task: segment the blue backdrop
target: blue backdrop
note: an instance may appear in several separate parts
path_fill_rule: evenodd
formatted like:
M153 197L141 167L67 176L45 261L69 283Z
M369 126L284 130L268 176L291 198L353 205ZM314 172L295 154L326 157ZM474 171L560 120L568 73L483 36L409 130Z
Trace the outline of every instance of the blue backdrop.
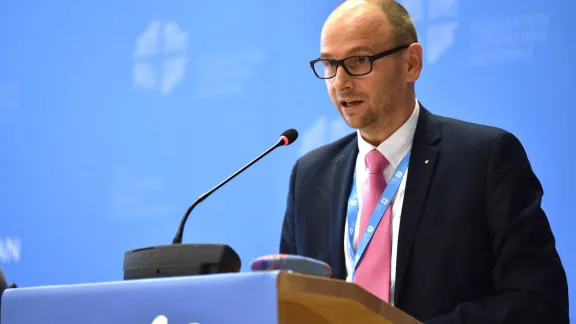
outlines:
M123 251L149 245L169 243L186 207L194 199L274 143L284 129L294 127L302 134L296 144L273 153L204 202L193 212L185 232L184 242L224 242L236 248L244 262L244 271L252 258L277 251L290 169L299 155L350 132L330 103L323 82L315 78L307 62L318 55L320 30L325 18L339 1L326 0L195 2L179 0L156 2L102 0L97 2L21 0L0 2L0 264L8 277L23 286L121 280ZM404 0L416 21L425 53L424 71L417 87L418 98L435 113L506 128L519 136L545 189L544 202L570 282L576 278L576 259L572 250L576 225L572 204L575 193L573 120L576 116L570 104L575 70L572 14L576 5L570 1ZM240 144L236 137L241 132L246 140Z

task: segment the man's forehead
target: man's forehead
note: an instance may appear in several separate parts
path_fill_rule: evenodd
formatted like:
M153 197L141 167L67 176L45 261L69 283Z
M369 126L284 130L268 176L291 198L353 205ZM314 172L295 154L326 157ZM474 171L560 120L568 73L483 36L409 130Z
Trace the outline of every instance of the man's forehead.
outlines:
M378 11L374 12L374 7L370 12L364 8L355 8L349 12L337 12L329 17L322 30L320 43L321 51L323 56L338 56L363 52L373 52L376 47L380 47L387 42L390 37L390 29L384 14ZM348 14L339 14L341 13L350 13Z
M342 58L353 55L360 55L373 54L377 52L376 47L372 45L367 42L357 42L346 45L339 46L325 45L321 46L320 58L332 58L336 59L338 58Z

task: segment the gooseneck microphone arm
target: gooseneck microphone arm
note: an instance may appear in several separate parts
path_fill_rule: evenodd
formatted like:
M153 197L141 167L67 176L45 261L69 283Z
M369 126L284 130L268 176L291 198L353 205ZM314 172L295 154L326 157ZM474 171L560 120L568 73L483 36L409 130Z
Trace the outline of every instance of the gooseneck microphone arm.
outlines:
M295 141L298 135L297 131L293 129L289 129L283 133L277 143L268 149L263 153L257 157L240 169L223 181L207 192L198 197L188 208L185 213L182 219L175 236L171 244L181 244L183 239L183 232L188 218L194 208L200 203L221 187L241 173L245 170L277 148L281 146L289 145Z
M187 209L180 223L172 244L143 247L125 252L123 268L124 280L180 276L200 275L207 274L239 272L241 268L241 260L236 251L226 244L183 244L183 231L189 216L194 208L221 187L278 147L292 144L298 138L298 132L294 129L289 129L282 133L276 144L213 188L196 199Z

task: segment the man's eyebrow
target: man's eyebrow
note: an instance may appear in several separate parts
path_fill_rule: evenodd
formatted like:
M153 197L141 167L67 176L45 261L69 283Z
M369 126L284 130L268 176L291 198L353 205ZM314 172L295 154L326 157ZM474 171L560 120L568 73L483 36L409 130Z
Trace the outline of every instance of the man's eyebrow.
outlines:
M360 52L371 52L373 48L367 45L359 45L361 46L357 46L351 49L348 53L352 55L357 54Z
M328 52L321 52L319 57L317 58L320 59L331 59L334 57Z
M361 52L371 52L372 50L373 49L369 46L365 45L362 45L351 48L348 52L348 56L355 55ZM333 59L332 55L326 52L321 52L319 59Z

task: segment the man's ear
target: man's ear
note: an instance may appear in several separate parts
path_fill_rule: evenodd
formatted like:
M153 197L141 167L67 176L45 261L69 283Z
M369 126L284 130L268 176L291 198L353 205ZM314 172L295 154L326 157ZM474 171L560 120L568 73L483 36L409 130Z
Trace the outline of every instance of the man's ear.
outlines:
M406 78L407 76L406 82L413 83L419 78L423 63L423 51L422 46L418 43L413 43L406 49L405 54L405 58L407 65Z

